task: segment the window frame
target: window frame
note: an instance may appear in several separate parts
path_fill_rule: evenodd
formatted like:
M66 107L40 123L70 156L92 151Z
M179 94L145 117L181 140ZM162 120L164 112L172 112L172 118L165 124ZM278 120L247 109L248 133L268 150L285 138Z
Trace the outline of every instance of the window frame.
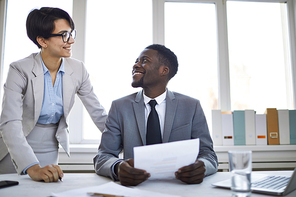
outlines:
M153 18L153 43L164 44L164 14L165 2L179 2L214 3L216 6L217 31L218 43L218 89L218 108L223 111L227 111L231 110L230 87L229 62L228 46L226 2L227 0L152 0ZM293 99L294 109L296 106L296 2L292 0L228 0L229 1L267 2L287 3L288 24L289 42L292 82ZM87 1L73 0L73 18L76 28L79 32L79 36L76 38L76 42L72 50L72 57L80 60L84 62L85 54L85 39L86 9ZM72 144L98 144L100 140L87 140L83 139L83 133L81 132L83 128L83 106L79 98L76 96L74 105L69 118L70 142ZM7 0L0 0L0 75L0 79L3 79L3 54L5 38L4 34L6 18L6 10ZM4 82L0 80L0 101L2 104L3 86Z
M4 82L2 81L3 77L3 72L4 52L5 34L4 35L6 24L6 16L7 4L7 0L0 0L0 88L0 101L2 105L2 97L3 87L2 89ZM0 107L1 111L2 109L2 107ZM2 106L1 104L0 106Z
M218 108L224 111L231 111L230 80L229 62L228 45L227 20L226 4L226 0L152 0L153 18L153 43L165 44L164 27L164 11L166 2L177 2L214 3L216 6L217 31L218 43L218 93ZM261 2L272 2L287 3L288 20L290 43L291 65L292 77L293 95L293 99L294 107L296 107L296 56L295 23L296 19L295 18L296 4L291 0L259 0ZM83 140L81 136L80 143L90 143L97 142L97 140ZM230 1L239 1L258 2L258 0L229 0ZM75 17L75 12L73 12L73 17ZM79 134L75 132L77 136L83 134ZM77 118L74 122L77 124ZM82 118L80 118L81 122L82 127ZM73 10L75 6L73 3Z

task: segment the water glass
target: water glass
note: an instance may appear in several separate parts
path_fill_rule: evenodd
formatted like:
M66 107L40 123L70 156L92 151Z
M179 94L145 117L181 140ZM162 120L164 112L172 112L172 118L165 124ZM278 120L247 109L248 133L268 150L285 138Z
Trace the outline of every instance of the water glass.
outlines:
M251 182L252 162L252 152L250 151L228 151L229 159L229 170L231 173L231 185L232 197L246 197L251 196Z

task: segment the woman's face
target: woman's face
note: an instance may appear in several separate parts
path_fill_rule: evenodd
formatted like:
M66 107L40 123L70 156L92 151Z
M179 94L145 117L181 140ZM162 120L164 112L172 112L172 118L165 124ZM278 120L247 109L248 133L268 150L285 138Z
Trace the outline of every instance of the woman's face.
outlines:
M69 41L65 43L63 40L62 36L58 36L54 37L51 37L47 39L46 40L47 45L43 48L43 52L48 53L46 54L52 57L56 57L58 58L65 57L70 57L71 55L71 46L75 41L70 35L70 37ZM52 34L61 34L65 32L66 31L71 32L72 30L67 20L63 19L59 19L55 21L55 28Z

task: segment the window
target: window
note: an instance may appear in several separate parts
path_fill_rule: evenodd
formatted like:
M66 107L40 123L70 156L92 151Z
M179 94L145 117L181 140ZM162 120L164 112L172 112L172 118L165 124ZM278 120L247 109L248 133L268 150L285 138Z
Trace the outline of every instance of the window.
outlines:
M90 75L94 90L102 104L108 112L112 101L119 98L139 90L131 87L132 77L132 68L137 57L144 48L152 43L152 0L120 0L106 1L88 0L87 5L86 26L85 63ZM83 115L83 139L90 140L99 140L101 134L97 128L93 123L86 110L84 108Z
M230 70L231 106L232 110L241 109L254 109L259 113L263 113L267 107L282 109L293 109L291 82L291 75L289 55L287 16L287 8L286 3L241 2L229 1L227 5L228 31L229 47Z
M94 90L102 104L108 112L112 101L121 97L139 90L131 87L132 78L131 73L135 60L143 49L154 42L165 45L176 53L180 64L178 74L169 82L168 89L199 99L206 115L211 133L211 109L233 110L250 108L262 113L268 107L295 109L296 101L296 32L295 22L296 4L294 0L272 0L264 1L246 0L242 1L202 0L128 0L124 1L120 0L84 0L30 0L26 1L8 0L5 34L4 60L1 60L1 94L3 94L3 85L5 81L9 64L40 50L27 38L25 24L27 15L31 9L43 6L53 6L62 8L72 15L77 29L77 43L72 47L76 54L86 54L82 58L89 72ZM70 118L70 143L93 143L98 144L101 134L94 124L77 98L75 104L81 107L73 109ZM82 36L84 42L78 44ZM78 20L85 17L85 22ZM0 0L1 6L4 0Z
M36 8L38 9L42 7L58 7L67 11L72 16L72 0L62 0L64 1L56 0L42 0L44 1L36 0L28 0L24 1L14 0L8 0L7 7L7 13L5 33L4 58L4 62L2 78L2 85L6 80L7 74L9 67L10 63L26 57L33 53L40 51L36 45L27 37L26 28L26 18L30 11ZM2 94L1 97L2 100Z
M210 128L211 126L211 109L217 109L218 90L217 69L217 37L215 3L185 3L167 2L165 5L165 45L173 51L174 51L178 58L179 64L179 68L178 72L174 78L172 78L168 85L168 88L174 91L199 99L205 113Z

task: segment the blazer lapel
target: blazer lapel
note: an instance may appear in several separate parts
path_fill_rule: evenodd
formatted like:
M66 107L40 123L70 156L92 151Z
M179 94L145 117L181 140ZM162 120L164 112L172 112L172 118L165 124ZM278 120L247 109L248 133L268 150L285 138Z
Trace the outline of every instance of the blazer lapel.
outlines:
M135 102L133 102L133 107L137 123L138 129L138 130L140 133L141 139L144 146L146 143L145 126L145 111L143 98L142 94L143 96L142 90L138 92L135 98Z
M66 120L69 114L70 110L71 102L73 103L74 101L75 91L75 87L71 76L73 72L73 70L69 64L66 58L63 58L64 64L64 68L65 72L63 76L63 105L64 115L61 117L56 135L57 139L69 157L70 155L69 142L69 138L67 126L67 122Z
M168 142L171 133L174 120L176 112L177 106L178 101L177 100L172 92L168 90L167 92L166 103L166 110L165 121L163 137L163 142Z
M71 100L74 94L75 97L74 91L74 87L75 89L73 82L71 78L71 76L73 72L73 70L66 60L67 59L63 58L64 64L65 74L64 72L63 79L63 100L64 112L64 116L66 117L69 115L70 109ZM73 101L71 102L74 102L74 98Z
M41 56L39 52L35 57L35 60L32 72L35 76L36 77L32 79L32 83L34 100L34 122L37 122L41 111L43 101L44 87L44 75L41 60Z

